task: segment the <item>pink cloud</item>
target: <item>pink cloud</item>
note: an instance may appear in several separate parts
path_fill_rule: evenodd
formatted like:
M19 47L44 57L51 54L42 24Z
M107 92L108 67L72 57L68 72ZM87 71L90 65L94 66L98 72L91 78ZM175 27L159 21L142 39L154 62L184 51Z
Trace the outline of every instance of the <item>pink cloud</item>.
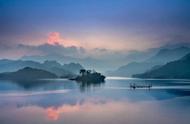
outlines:
M52 45L57 44L61 44L63 40L60 36L60 33L58 32L51 32L50 34L49 32L48 39L48 43Z
M50 32L48 36L48 44L55 45L57 44L67 46L79 46L79 42L77 42L77 41L65 38L62 37L60 33L61 32Z

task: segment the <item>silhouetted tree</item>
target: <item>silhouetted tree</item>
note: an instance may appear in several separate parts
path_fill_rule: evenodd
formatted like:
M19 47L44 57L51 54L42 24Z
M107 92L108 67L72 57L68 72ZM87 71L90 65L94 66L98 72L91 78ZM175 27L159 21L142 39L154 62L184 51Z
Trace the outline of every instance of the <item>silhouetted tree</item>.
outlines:
M81 75L83 76L85 74L86 70L85 69L81 69L80 72Z

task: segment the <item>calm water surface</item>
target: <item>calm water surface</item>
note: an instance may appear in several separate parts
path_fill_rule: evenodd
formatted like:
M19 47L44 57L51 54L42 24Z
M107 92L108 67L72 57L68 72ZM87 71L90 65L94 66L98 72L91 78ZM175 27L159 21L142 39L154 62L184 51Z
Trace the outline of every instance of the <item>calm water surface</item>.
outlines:
M25 82L0 81L0 124L189 124L190 120L190 80L155 80L151 79L147 80L127 78L110 77L106 79L105 83L94 85L82 85L73 81L63 80L42 80L37 82L33 82L29 84ZM129 88L129 83L144 84L152 84L153 88L149 90L147 89L138 89L134 90Z

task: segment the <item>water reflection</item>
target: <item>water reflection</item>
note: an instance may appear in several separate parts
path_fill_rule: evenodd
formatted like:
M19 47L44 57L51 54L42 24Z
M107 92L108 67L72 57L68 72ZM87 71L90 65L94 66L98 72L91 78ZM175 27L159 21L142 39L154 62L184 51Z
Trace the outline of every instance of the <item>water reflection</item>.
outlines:
M91 83L87 82L89 83L82 82L78 82L79 88L80 86L80 91L83 92L88 91L86 90L91 90L98 87L99 88L103 86L104 86L105 82L101 82Z
M42 124L50 123L61 124L115 124L124 124L128 123L133 124L161 124L170 124L168 123L177 124L187 124L190 120L190 82L186 80L150 80L148 81L136 79L117 79L107 79L105 83L94 85L82 85L73 81L63 80L47 80L38 82L37 85L21 85L14 82L1 82L0 85L0 123L3 124ZM153 86L151 90L142 89L132 90L129 88L129 84L134 82L140 84L152 82Z
M23 90L27 91L36 90L50 90L67 89L65 88L74 89L80 89L81 92L83 92L87 90L93 89L95 87L100 87L104 85L106 83L104 82L99 82L93 83L87 82L89 83L83 82L78 82L72 81L65 79L48 79L44 80L26 80L12 81L0 80L0 82L3 82L0 85L0 91L5 90L6 86L11 86L7 89L10 90L10 89L19 90Z
M103 124L124 124L128 123L133 124L168 124L172 123L173 124L178 124L180 121L180 124L186 124L190 121L189 116L190 106L185 106L179 101L187 101L189 102L188 98L177 98L177 99L161 101L157 102L155 101L149 102L151 101L141 102L130 102L126 100L117 101L109 100L104 101L106 102L92 101L85 101L81 103L71 104L63 104L62 106L56 107L51 106L46 108L36 105L31 105L19 107L14 107L14 106L7 108L6 107L1 109L0 118L2 124L13 124L21 122L21 123L34 124L50 123L63 124L61 123L68 124L81 124L85 123L90 124L98 124L96 123Z
M75 104L77 105L64 105L60 107L56 108L57 107L48 107L47 110L47 114L49 119L54 120L58 120L61 114L68 113L79 112L77 111L81 110L82 106L81 108L80 104Z

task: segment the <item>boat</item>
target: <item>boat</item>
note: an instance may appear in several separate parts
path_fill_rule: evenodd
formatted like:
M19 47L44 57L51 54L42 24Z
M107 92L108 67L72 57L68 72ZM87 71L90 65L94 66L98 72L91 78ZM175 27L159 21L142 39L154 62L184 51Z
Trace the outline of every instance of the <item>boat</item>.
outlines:
M152 88L152 84L142 85L138 85L134 83L132 84L130 84L130 88L134 89L139 88L145 88L149 89Z

